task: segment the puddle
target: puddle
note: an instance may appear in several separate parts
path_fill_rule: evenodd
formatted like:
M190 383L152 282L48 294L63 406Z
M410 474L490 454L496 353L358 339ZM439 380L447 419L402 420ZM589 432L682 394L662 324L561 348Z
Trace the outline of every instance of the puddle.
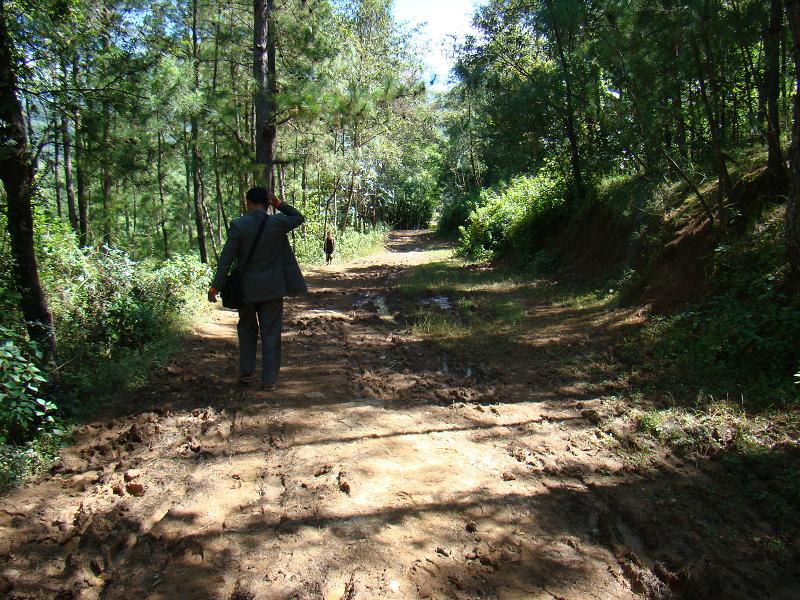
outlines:
M437 295L429 298L425 298L420 300L420 304L424 306L434 305L440 309L445 311L449 311L453 310L453 303L451 299L446 296L441 295Z
M380 294L366 293L352 304L354 309L374 309L381 318L393 320L385 296Z

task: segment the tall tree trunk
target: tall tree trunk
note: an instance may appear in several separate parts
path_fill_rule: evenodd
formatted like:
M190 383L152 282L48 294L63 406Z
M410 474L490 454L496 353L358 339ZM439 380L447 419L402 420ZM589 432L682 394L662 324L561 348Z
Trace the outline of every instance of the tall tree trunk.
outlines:
M340 229L343 233L345 231L349 218L349 214L353 199L355 182L355 171L354 167L351 171L350 183L348 189L347 201L346 203L342 221L340 225Z
M207 227L213 253L216 261L218 258L217 243L214 234L213 223L210 217L207 205L204 198L205 198L204 192L201 185L201 205L205 222Z
M792 39L792 51L795 69L795 91L793 99L793 116L792 139L789 153L790 171L790 192L786 207L785 226L785 234L788 258L796 281L800 281L800 0L786 0L786 8Z
M110 246L112 241L111 236L112 211L111 198L112 178L110 164L110 141L111 107L108 99L104 98L102 103L103 117L102 127L103 145L103 149L108 153L102 162L102 205L103 209L102 222L102 233L103 243ZM102 46L104 51L107 52L109 47L109 29L110 25L107 25L102 36ZM106 20L110 22L110 16L107 6L104 6L103 12Z
M229 226L229 221L226 212L223 197L221 182L221 178L219 166L218 143L216 130L215 129L213 142L214 162L215 190L217 209L222 219L222 223L226 231Z
M60 117L64 156L64 168L65 188L69 221L74 232L79 235L80 234L73 179L72 150L68 119L66 113L63 111Z
M72 149L71 137L69 129L67 102L67 70L66 61L62 60L62 67L63 78L62 83L62 92L64 95L63 101L66 105L62 108L60 118L64 157L65 190L67 199L68 217L72 228L75 234L79 234L78 214L76 209L75 194L73 182Z
M774 174L782 177L786 175L785 161L780 143L779 102L779 44L783 29L782 6L781 0L770 0L770 16L769 27L765 33L764 46L765 67L764 80L764 94L766 98L765 130L768 150L768 169Z
M472 117L471 92L468 86L466 92L467 99L468 121L467 127L470 159L471 170L475 189L479 189L481 187L481 183L478 171L473 132Z
M189 246L192 247L194 240L190 223L195 213L192 198L192 162L190 148L190 135L187 129L188 125L184 116L182 134L185 179L184 184L185 188L186 212L186 219L181 222L185 223Z
M257 84L257 92L255 100L255 152L256 164L263 165L263 173L260 179L269 190L274 189L274 176L273 169L276 147L276 103L277 91L275 53L275 0L254 0L254 35L253 58L253 74Z
M59 140L59 127L58 118L54 115L52 124L54 140L54 162L53 166L54 184L56 199L56 203L57 217L63 218L61 189L60 178L60 163Z
M32 195L35 170L29 147L23 110L18 96L17 79L13 57L17 54L7 30L5 0L0 0L0 179L5 187L7 224L13 261L12 272L20 294L20 305L30 338L39 343L48 363L55 355L55 339L51 314L39 280L34 244Z
M193 112L190 119L191 135L191 162L194 212L201 263L208 264L208 256L205 238L204 223L204 209L202 201L199 143L199 123L197 112ZM192 61L194 90L198 92L200 88L199 77L199 50L198 27L198 0L192 0Z
M166 211L164 191L163 150L163 138L160 128L157 137L158 146L157 169L157 173L160 207L160 224L164 247L164 253L166 258L170 258L169 245L169 240L168 231L166 225Z
M307 208L308 191L307 182L307 167L308 157L305 153L302 166L301 185L302 192L301 201L301 212L305 215ZM304 236L306 232L305 221L301 226L301 231Z
M338 177L335 182L332 197L332 214L331 218L332 224L332 230L336 231L337 225L337 196L339 179L338 181Z
M557 23L552 0L545 0L550 14L551 24L556 43L565 89L565 112L564 116L565 132L569 141L571 166L573 179L576 194L578 198L585 196L585 186L583 180L580 153L574 119L574 102L571 81L571 77L565 55L560 28Z
M72 107L72 116L75 139L74 144L75 166L76 170L77 188L79 236L79 243L82 248L88 244L88 208L87 201L85 172L83 163L84 159L84 154L82 144L82 139L81 110L77 98ZM73 85L77 90L78 86L79 66L79 59L76 53L72 63L72 69Z
M717 203L717 220L721 230L725 233L727 222L725 206L730 200L730 195L732 187L725 157L723 151L723 130L720 124L720 111L719 90L717 85L708 37L709 33L706 26L703 36L705 51L705 59L701 58L700 51L696 43L692 43L696 65L701 99L708 123L711 137L710 142L713 155L714 166L718 180ZM710 10L708 0L706 6L706 11ZM707 12L706 21L710 19ZM708 89L710 85L711 97Z
M112 178L108 155L105 157L102 168L102 197L103 213L102 230L103 242L107 245L111 245L112 239L111 233L112 213L111 198ZM110 107L108 102L104 102L103 111L103 147L107 149L110 147Z

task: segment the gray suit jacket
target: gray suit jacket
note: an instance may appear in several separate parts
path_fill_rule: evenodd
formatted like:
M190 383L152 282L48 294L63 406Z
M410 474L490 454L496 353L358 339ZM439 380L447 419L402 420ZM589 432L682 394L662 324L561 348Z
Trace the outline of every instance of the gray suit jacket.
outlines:
M275 215L267 215L266 210L257 210L246 214L234 220L231 224L225 244L219 257L217 269L212 285L216 289L221 289L235 258L237 264L243 263L257 234L262 219L266 216L267 221L259 241L242 277L242 302L254 303L285 296L306 293L307 287L294 254L290 246L287 233L304 222L304 216L290 205L283 202Z

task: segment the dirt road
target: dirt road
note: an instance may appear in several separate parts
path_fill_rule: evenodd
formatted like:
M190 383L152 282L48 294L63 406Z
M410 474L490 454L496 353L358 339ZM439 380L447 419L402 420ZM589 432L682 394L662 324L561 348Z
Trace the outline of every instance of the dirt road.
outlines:
M639 535L648 517L623 508L644 500L674 502L686 473L677 468L673 478L645 486L624 475L621 462L605 447L592 421L592 401L565 381L542 377L542 370L554 369L547 345L603 344L609 323L582 315L580 335L568 337L562 327L578 316L546 310L535 337L514 346L512 354L484 357L477 366L451 365L436 346L414 337L396 309L394 277L429 260L430 241L418 234L396 233L386 253L348 264L309 271L310 296L287 301L281 386L272 394L235 385L235 313L219 310L197 328L179 357L125 408L82 428L53 474L4 496L0 513L0 594L10 598L214 598L218 599L529 598L591 598L668 597L672 593L652 574L659 569ZM680 554L681 546L661 539L659 547ZM657 539L661 528L646 529Z

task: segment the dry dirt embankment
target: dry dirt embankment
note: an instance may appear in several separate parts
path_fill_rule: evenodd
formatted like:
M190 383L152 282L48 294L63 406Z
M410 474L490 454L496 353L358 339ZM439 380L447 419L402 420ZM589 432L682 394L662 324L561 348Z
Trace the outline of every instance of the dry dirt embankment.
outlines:
M326 598L628 598L643 594L659 598L720 585L746 593L749 582L773 575L768 566L750 564L735 578L714 561L733 550L702 538L714 507L684 504L701 500L705 482L690 467L673 460L657 477L627 473L596 426L597 390L614 392L613 367L592 363L597 384L587 388L585 374L565 366L565 358L610 354L614 339L639 319L635 311L595 312L533 304L526 309L525 336L462 365L429 341L413 336L397 309L395 277L429 260L431 243L425 235L393 233L388 252L354 263L309 272L310 296L287 301L281 386L272 394L235 386L235 313L219 310L196 330L178 359L120 410L78 429L76 442L50 476L12 491L2 499L0 514L0 595L11 598ZM675 536L688 522L697 528Z

